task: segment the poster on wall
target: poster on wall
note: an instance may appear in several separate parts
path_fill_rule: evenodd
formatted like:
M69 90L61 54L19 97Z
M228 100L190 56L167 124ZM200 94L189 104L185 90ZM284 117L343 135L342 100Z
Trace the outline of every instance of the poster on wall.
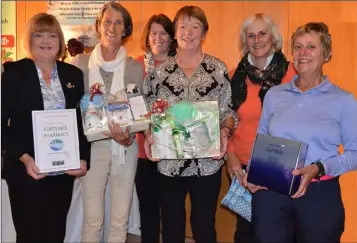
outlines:
M102 7L107 1L80 1L47 1L47 13L55 16L58 20L61 25L65 37L66 43L70 38L75 38L81 41L84 45L84 46L89 48L94 47L97 42L98 42L97 35L95 28L95 24L96 18L98 13Z
M16 61L16 1L2 1L1 4L1 63L12 61Z

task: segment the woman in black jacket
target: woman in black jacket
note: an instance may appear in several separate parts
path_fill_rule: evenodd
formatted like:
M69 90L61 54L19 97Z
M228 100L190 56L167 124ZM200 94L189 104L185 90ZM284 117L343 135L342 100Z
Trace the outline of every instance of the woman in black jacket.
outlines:
M56 60L62 56L65 50L65 44L63 34L59 24L55 17L43 12L32 17L28 23L25 39L25 48L28 54L28 58L13 62L5 63L1 84L1 102L2 148L5 152L6 169L4 176L8 184L10 201L13 220L17 236L17 242L64 242L66 226L66 218L71 202L74 178L85 175L89 166L90 152L90 145L83 133L82 122L79 109L77 105L84 93L83 74L77 67ZM77 109L77 115L80 157L80 169L73 170L58 174L40 174L35 162L32 111L41 110L68 109Z

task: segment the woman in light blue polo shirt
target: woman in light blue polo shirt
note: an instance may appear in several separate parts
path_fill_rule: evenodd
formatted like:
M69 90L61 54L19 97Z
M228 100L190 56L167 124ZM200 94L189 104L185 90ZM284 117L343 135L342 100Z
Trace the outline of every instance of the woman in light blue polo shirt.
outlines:
M259 242L339 242L344 229L344 223L345 217L338 176L357 169L357 103L352 94L343 90L329 81L322 71L323 65L331 60L331 36L326 25L320 22L311 22L297 28L296 32L292 36L292 50L294 65L298 73L291 82L271 88L266 95L258 131L259 133L301 141L309 145L307 157L304 168L292 172L296 175L302 174L303 178L297 192L290 197L270 190L261 190L261 187L244 182L253 194L252 205L252 224ZM338 146L343 145L344 153L339 155Z

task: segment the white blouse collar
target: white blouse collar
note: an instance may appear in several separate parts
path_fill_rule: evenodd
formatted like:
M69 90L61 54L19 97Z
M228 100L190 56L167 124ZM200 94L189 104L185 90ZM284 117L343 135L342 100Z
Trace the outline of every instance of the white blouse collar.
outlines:
M274 52L268 56L266 62L266 63L263 70L265 70L268 65L269 65L273 58L274 54ZM248 56L248 60L251 65L254 65L252 60L252 56L249 52Z

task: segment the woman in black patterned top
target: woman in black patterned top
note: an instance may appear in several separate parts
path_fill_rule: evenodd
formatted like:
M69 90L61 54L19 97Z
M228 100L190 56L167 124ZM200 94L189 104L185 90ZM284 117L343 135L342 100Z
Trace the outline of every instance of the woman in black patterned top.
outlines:
M217 158L211 158L180 160L163 160L158 162L158 167L160 174L160 181L162 220L162 229L163 243L184 243L185 233L185 201L186 193L190 194L192 208L191 215L191 221L193 236L196 243L216 243L215 219L216 207L221 185L221 168L224 162L221 158L225 155L227 140L235 126L237 121L235 113L229 108L231 99L231 90L226 65L218 59L202 52L202 44L208 30L208 23L204 11L197 6L185 6L178 11L174 19L175 37L178 45L177 54L156 68L155 76L144 80L144 92L151 98L167 100L171 106L181 100L192 101L218 101L220 113L221 135L221 155ZM145 148L147 156L152 159L149 145L153 142L149 131L146 131L146 144Z

